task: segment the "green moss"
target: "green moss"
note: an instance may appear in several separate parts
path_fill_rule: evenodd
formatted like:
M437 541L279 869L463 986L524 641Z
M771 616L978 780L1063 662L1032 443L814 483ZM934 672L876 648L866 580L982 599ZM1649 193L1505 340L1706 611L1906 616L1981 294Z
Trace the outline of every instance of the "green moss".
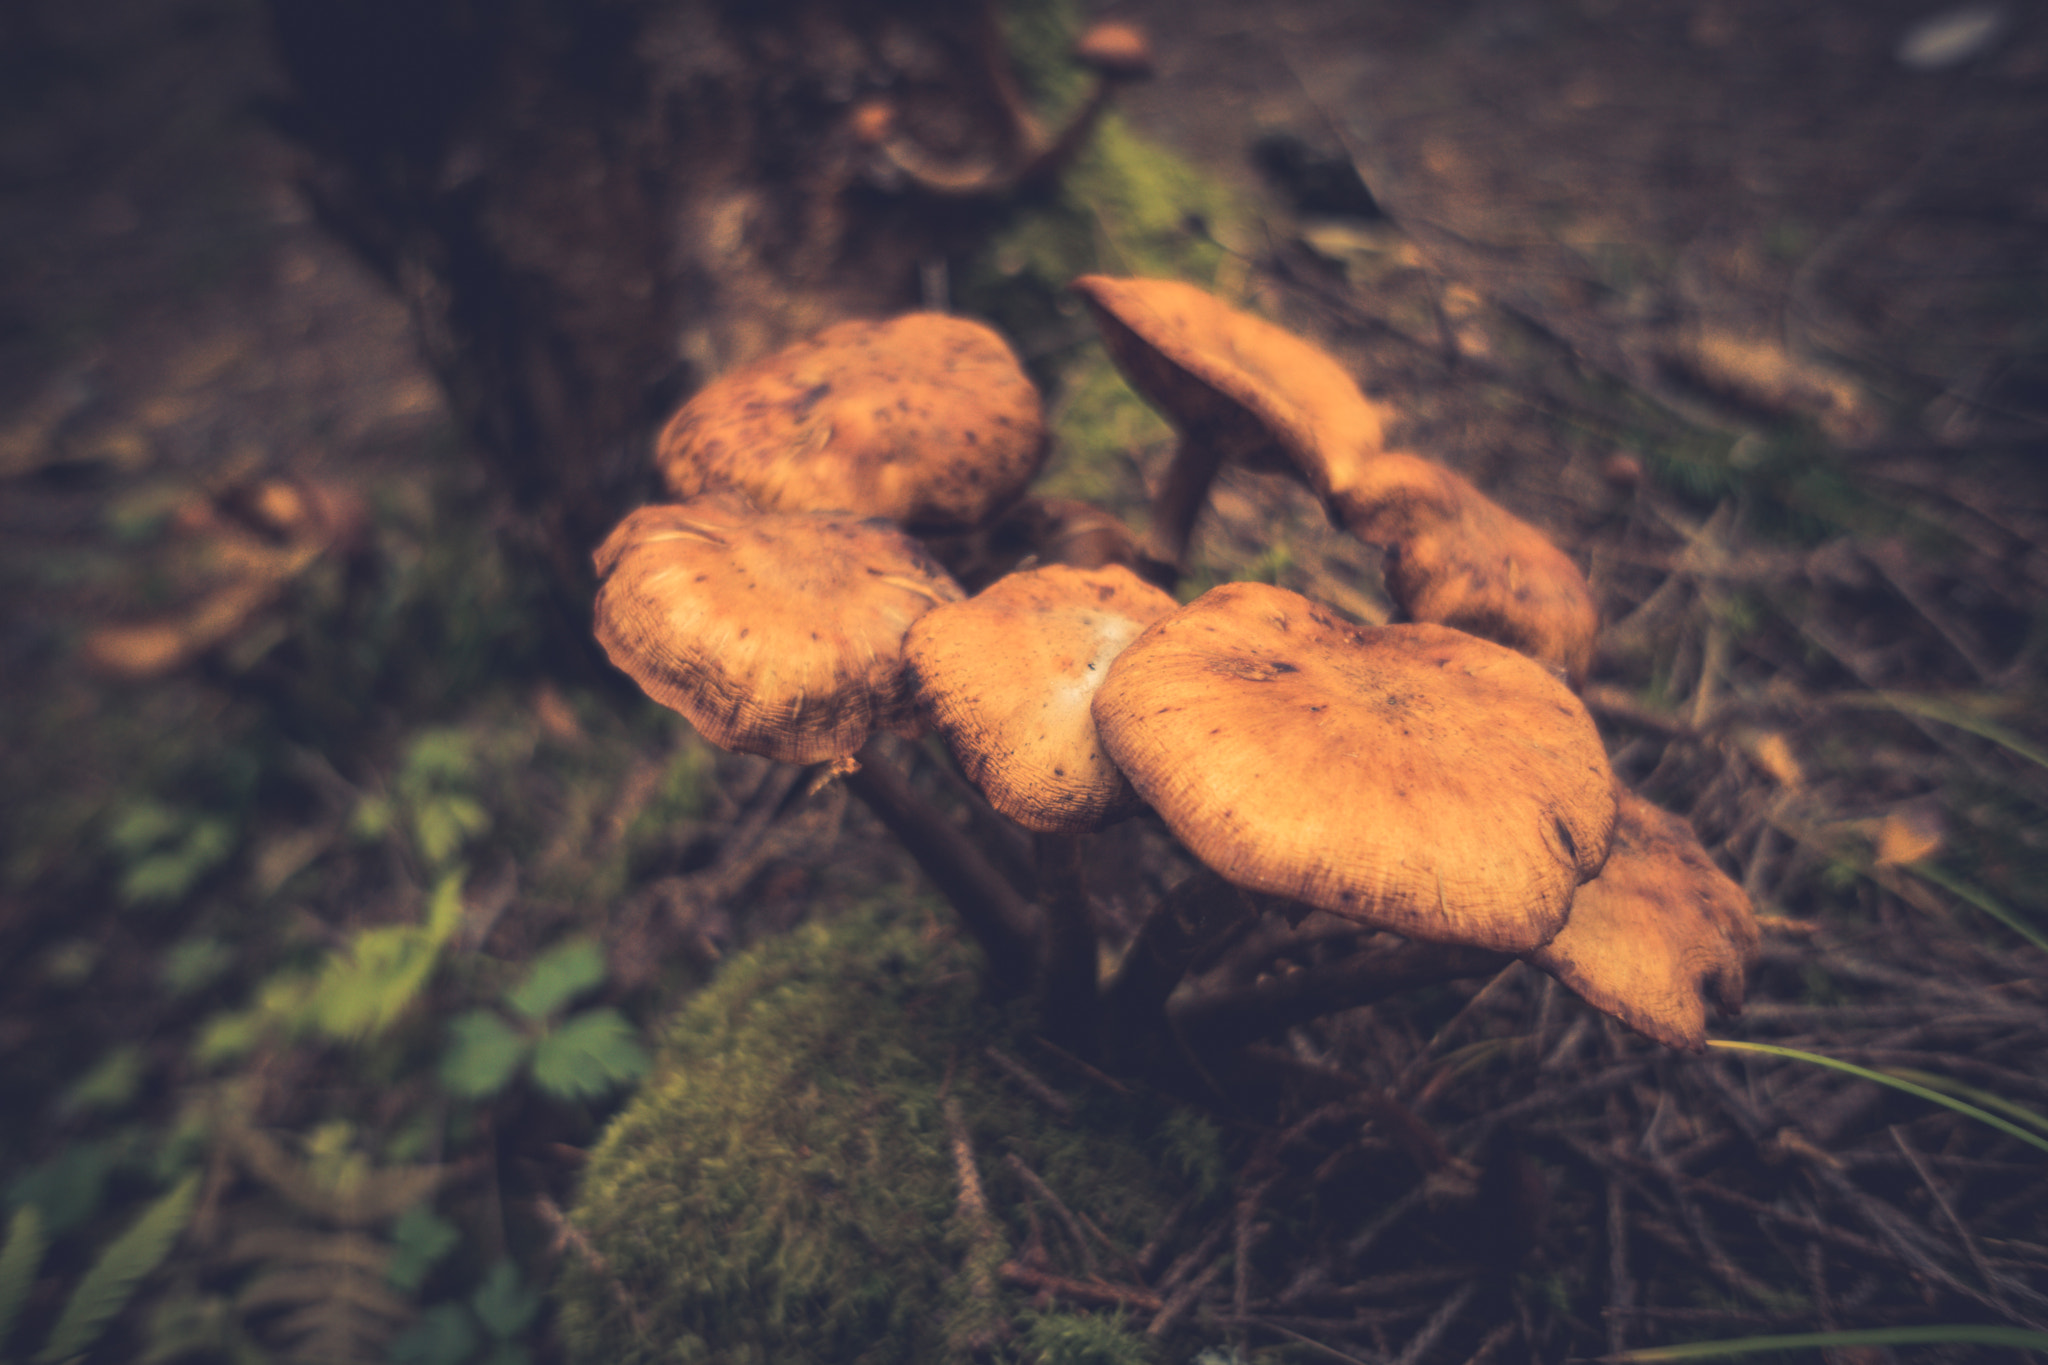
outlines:
M1213 1187L1221 1152L1213 1125L1157 1101L1071 1085L1076 1121L1062 1126L1017 1091L985 1057L991 1043L1031 1056L1020 1021L983 1005L972 955L954 942L931 943L921 916L868 912L809 928L736 959L675 1020L654 1078L595 1150L574 1220L603 1259L603 1272L575 1257L561 1281L562 1325L572 1359L584 1361L909 1362L960 1359L961 1343L1001 1338L1011 1359L1054 1362L1146 1359L1144 1338L1109 1315L1026 1313L993 1273L1027 1234L1027 1193L1004 1161L1014 1152L1073 1208L1082 1208L1130 1255L1185 1193ZM959 1210L959 1186L944 1113L946 1096L958 1098L994 1219L978 1234Z
M1122 380L1098 342L1075 346L1076 337L1093 335L1067 285L1085 273L1174 278L1215 288L1229 256L1217 238L1231 239L1247 213L1227 187L1169 150L1148 141L1110 112L1054 190L1012 203L1003 225L962 274L959 302L965 311L989 318L1021 344L1048 395L1054 434L1053 460L1037 491L1089 500L1127 514L1143 505L1143 491L1126 457L1133 449L1167 439L1168 430ZM1092 79L1067 55L1079 26L1078 7L1067 0L1025 0L1009 9L1006 31L1022 80L1047 127L1058 127L1087 91Z

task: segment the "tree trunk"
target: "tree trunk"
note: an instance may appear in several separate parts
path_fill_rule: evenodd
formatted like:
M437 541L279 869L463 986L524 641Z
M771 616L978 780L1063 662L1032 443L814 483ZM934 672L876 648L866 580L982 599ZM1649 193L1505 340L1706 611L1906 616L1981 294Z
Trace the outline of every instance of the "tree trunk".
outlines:
M319 215L402 293L465 436L504 490L514 544L546 564L575 626L587 617L590 548L648 487L647 436L669 408L704 379L840 317L886 313L917 302L920 279L971 243L988 212L973 199L934 194L880 154L878 126L907 135L929 162L968 170L1013 159L1027 134L992 9L955 0L268 0L278 48L291 87L276 116L305 152L302 181Z

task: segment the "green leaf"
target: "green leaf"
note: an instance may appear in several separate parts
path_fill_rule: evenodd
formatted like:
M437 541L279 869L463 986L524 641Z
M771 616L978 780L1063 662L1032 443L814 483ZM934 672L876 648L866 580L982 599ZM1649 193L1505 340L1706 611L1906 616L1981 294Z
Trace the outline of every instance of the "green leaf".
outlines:
M540 1308L540 1296L523 1287L516 1266L509 1260L501 1260L492 1267L470 1301L473 1311L489 1333L502 1340L514 1337L529 1325Z
M579 1012L539 1042L531 1069L536 1086L556 1099L595 1099L637 1079L649 1069L649 1059L631 1024L613 1008L601 1008Z
M110 1173L119 1160L119 1151L112 1141L70 1143L49 1160L15 1177L7 1188L8 1203L33 1206L40 1212L42 1229L49 1236L61 1236L91 1216L99 1206Z
M478 1345L478 1336L468 1311L459 1303L444 1303L431 1308L391 1344L388 1358L395 1365L462 1365L471 1358Z
M145 798L124 804L117 809L108 828L107 841L116 852L134 859L165 843L182 828L183 823L177 811L162 803Z
M116 1047L104 1056L98 1064L70 1086L58 1102L60 1112L70 1115L92 1110L117 1110L130 1103L139 1087L142 1075L142 1054L139 1048L129 1045Z
M419 805L414 814L414 832L424 858L433 865L444 866L460 853L463 844L469 837L480 834L489 828L490 818L482 806L472 798L457 794L446 794L428 798Z
M579 938L557 946L536 960L525 980L506 997L509 1004L527 1018L538 1021L559 1011L578 996L600 985L606 976L606 966L601 947L592 940Z
M170 947L159 966L159 979L172 995L181 997L195 994L215 982L233 966L236 954L231 947L219 939L209 936L198 936L182 939Z
M408 1293L417 1290L428 1274L460 1241L460 1233L454 1224L436 1214L429 1205L421 1204L408 1209L392 1225L393 1256L386 1271L386 1280L392 1287Z
M359 1040L379 1034L404 1012L432 976L444 946L461 922L460 873L448 873L436 887L424 925L385 926L360 931L346 949L332 954L319 973L306 1006L306 1020L318 1030L338 1039Z
M2048 1333L2020 1328L1972 1324L1956 1324L1761 1336L1632 1350L1596 1358L1608 1362L1655 1362L1698 1359L1785 1350L1926 1344L1978 1344L2048 1351Z
M0 1348L4 1348L47 1248L40 1212L32 1204L17 1210L10 1222L6 1242L0 1248Z
M139 1283L163 1262L191 1217L201 1180L195 1172L151 1205L131 1227L108 1246L79 1283L66 1304L42 1351L35 1358L39 1365L52 1365L82 1352L101 1336L108 1323L126 1307Z
M1834 1058L1769 1044L1727 1040L1709 1039L1708 1046L1722 1049L1755 1052L1809 1062L1881 1084L1944 1106L2016 1137L2048 1153L2048 1139L1977 1107L1901 1077L1863 1067Z
M441 1057L440 1074L444 1087L455 1096L468 1099L485 1099L500 1092L510 1082L530 1047L527 1039L508 1025L495 1010L476 1009L455 1018L450 1025L450 1044Z
M120 894L126 904L169 903L183 898L201 879L231 855L237 842L234 824L225 818L213 817L196 821L182 842L134 862L121 879Z

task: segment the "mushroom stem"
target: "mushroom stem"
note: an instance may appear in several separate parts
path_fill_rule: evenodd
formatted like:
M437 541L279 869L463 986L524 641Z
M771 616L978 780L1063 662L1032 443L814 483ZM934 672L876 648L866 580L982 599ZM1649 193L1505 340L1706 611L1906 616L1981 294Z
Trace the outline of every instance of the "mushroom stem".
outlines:
M1098 1023L1097 940L1090 914L1080 841L1068 835L1041 834L1036 839L1042 907L1045 915L1045 953L1040 982L1042 1025L1052 1040L1086 1060L1098 1055Z
M1471 946L1404 941L1325 965L1311 967L1237 988L1202 994L1186 1000L1171 1012L1175 1030L1190 1049L1212 1053L1239 1047L1324 1014L1368 1004L1418 986L1495 972L1514 960L1510 955Z
M847 776L848 788L873 811L947 898L986 953L992 982L1001 993L1014 994L1028 987L1036 962L1036 946L1041 938L1038 914L962 832L922 800L872 739L855 755L860 767Z
M1165 1019L1166 1002L1193 963L1225 936L1249 922L1253 913L1240 889L1204 866L1176 885L1153 909L1126 955L1122 968L1106 995L1106 1013L1118 1038L1134 1040L1154 1036Z
M1193 529L1205 505L1210 487L1226 459L1222 444L1192 436L1181 437L1162 484L1154 498L1151 511L1150 554L1171 565L1177 573L1184 570Z

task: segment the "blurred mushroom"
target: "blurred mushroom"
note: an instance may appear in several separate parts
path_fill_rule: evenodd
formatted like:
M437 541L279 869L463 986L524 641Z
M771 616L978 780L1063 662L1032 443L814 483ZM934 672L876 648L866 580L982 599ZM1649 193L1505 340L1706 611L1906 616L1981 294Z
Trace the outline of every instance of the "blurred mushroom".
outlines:
M937 608L913 623L904 648L918 698L966 775L1001 813L1040 833L1079 833L1099 828L1137 806L1136 794L1101 749L1089 705L1117 654L1148 625L1178 609L1174 599L1117 565L1089 570L1056 565L1005 576L976 597Z
M179 530L194 538L203 588L187 610L152 620L99 627L82 642L86 660L104 672L131 678L157 677L187 665L235 640L313 565L327 555L348 556L360 548L369 518L360 496L339 485L273 476L238 482L188 504L176 517Z
M1600 872L1617 820L1613 779L1591 717L1573 694L1539 664L1504 648L1434 624L1354 628L1297 594L1253 582L1220 586L1148 629L1118 657L1093 706L1103 745L1142 796L1197 858L1233 883L1426 941L1525 953L1549 941L1565 923L1575 888Z
M1581 572L1544 534L1507 512L1455 472L1425 459L1384 449L1387 409L1365 397L1341 365L1309 342L1181 282L1085 276L1073 284L1090 305L1117 366L1174 424L1181 441L1154 504L1152 553L1181 566L1211 483L1224 461L1291 472L1317 493L1331 519L1359 538L1389 547L1388 590L1410 619L1447 624L1522 650L1581 682L1590 666L1598 625L1597 607Z
M1670 1047L1697 1052L1706 1048L1706 1005L1710 999L1725 1015L1741 1011L1746 973L1760 955L1760 934L1748 896L1712 862L1687 821L1661 810L1634 793L1622 789L1613 851L1599 876L1578 889L1566 926L1547 944L1527 954L1528 960L1604 1011L1652 1039Z
M933 195L950 198L993 198L1054 182L1072 161L1122 86L1152 76L1153 65L1149 42L1141 29L1126 22L1102 21L1085 30L1071 51L1076 62L1096 73L1094 85L1057 134L1049 136L1019 90L1008 69L1008 50L995 24L989 24L982 48L988 87L1009 122L1001 137L1002 149L990 160L955 162L934 155L891 112L884 118L858 106L853 126L857 137L875 147L891 172Z
M844 322L711 382L673 415L658 438L655 457L671 493L684 500L719 490L738 490L766 512L837 511L935 529L977 526L1018 497L1042 465L1048 447L1038 393L1004 339L980 322L920 312L889 320Z
M912 621L934 606L960 598L958 586L904 533L881 523L810 513L757 513L736 495L721 493L683 504L641 508L628 516L595 553L596 570L603 583L596 606L596 634L610 658L656 700L684 715L711 743L792 763L846 762L878 728L916 734L915 715L902 669L902 639Z

